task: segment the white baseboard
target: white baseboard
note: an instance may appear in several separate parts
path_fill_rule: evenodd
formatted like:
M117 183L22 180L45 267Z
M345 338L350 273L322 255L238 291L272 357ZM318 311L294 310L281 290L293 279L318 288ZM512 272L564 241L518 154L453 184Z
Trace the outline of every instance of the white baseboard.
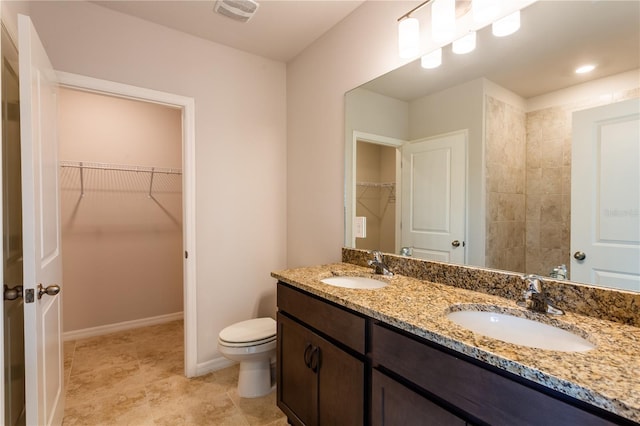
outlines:
M213 371L214 371L229 367L237 363L224 357L219 357L202 363L197 364L196 372L196 376L201 376Z
M148 326L166 323L177 320L183 319L183 312L175 312L177 313L168 314L152 317L117 323L66 332L63 333L63 340L67 341L99 336L116 332Z

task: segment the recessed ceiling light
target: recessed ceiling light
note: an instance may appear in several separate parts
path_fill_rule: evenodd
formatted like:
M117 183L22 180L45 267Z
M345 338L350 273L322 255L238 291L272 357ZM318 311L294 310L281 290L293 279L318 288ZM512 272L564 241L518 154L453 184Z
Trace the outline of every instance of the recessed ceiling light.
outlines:
M592 64L588 64L578 67L575 71L575 73L580 74L582 74L590 72L595 69L596 66Z

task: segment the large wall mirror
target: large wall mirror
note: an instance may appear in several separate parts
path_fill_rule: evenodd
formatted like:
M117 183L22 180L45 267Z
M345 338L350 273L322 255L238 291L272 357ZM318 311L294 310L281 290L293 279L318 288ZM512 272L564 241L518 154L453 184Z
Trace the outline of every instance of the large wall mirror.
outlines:
M452 54L450 46L443 47L442 65L435 69L422 69L419 59L346 93L345 160L345 245L443 261L546 276L640 292L640 1L537 1L521 11L521 30L508 37L494 37L489 26L477 32L477 50L465 55ZM587 63L597 65L590 73L576 74L576 68Z

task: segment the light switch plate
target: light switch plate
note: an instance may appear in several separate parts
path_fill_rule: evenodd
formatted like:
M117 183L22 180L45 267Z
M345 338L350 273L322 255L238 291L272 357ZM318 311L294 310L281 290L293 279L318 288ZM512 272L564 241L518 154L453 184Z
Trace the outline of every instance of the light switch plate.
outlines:
M355 238L366 238L366 217L362 216L357 216L354 219Z

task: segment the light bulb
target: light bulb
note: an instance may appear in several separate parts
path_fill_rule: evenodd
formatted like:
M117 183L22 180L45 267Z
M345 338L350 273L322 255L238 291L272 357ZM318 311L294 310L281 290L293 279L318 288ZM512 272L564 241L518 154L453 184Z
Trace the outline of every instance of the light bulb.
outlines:
M421 65L423 68L430 69L436 68L440 66L442 62L442 48L439 48L421 57Z
M473 0L472 5L472 9L474 21L479 24L484 24L492 21L500 14L501 8L500 0Z
M470 52L474 50L476 46L476 33L477 32L473 31L457 40L452 43L452 51L457 54L465 54Z
M420 53L419 42L420 42L419 21L415 18L408 17L399 22L398 27L399 56L402 58L412 58L416 56Z
M582 74L590 72L594 70L596 66L592 64L588 64L578 67L575 71L575 73L580 74Z
M492 32L494 36L500 37L509 35L515 33L520 27L520 11L517 11L498 20L492 24Z
M432 6L431 12L432 16L432 38L436 41L450 41L455 35L456 14L455 9L455 0L435 0Z

